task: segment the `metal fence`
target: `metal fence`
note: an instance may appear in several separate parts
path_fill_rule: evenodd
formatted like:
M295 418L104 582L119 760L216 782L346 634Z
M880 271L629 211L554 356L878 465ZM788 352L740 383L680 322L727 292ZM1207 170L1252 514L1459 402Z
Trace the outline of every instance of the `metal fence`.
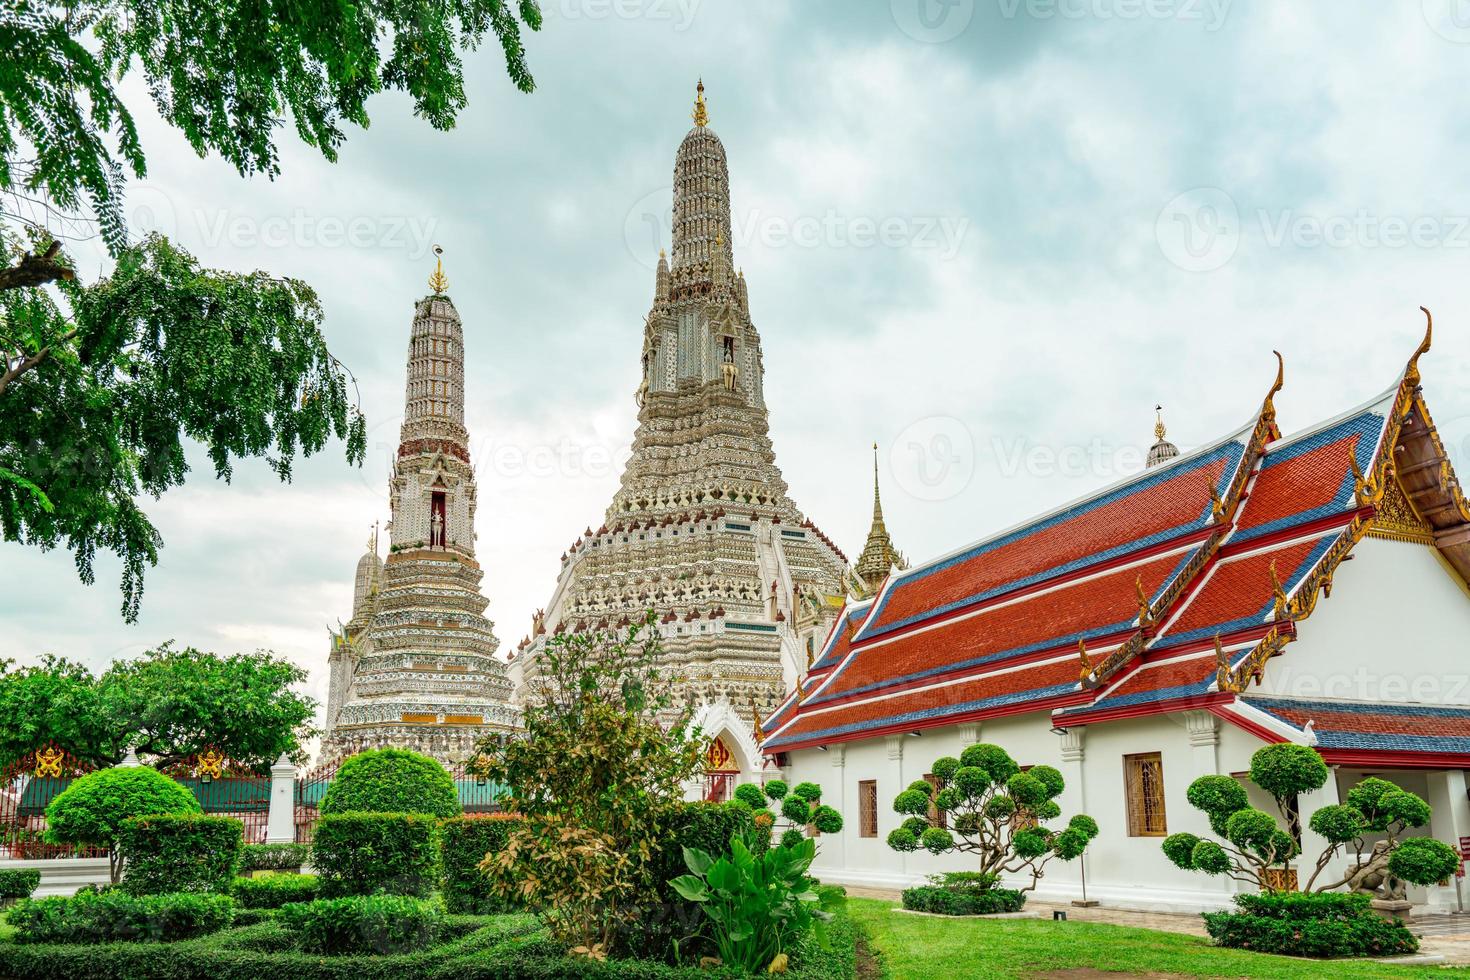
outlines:
M46 844L42 837L47 826L45 811L50 802L76 779L95 768L53 747L44 747L14 763L0 775L0 858L17 859L38 859L68 857L101 857L107 854L106 848Z

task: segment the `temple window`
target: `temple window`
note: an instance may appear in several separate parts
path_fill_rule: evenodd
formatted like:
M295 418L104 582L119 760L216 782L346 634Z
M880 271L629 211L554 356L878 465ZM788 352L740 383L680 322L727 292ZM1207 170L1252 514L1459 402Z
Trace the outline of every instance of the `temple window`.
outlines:
M1166 836L1167 832L1162 764L1160 752L1124 756L1125 786L1129 836L1148 837Z
M859 821L859 836L863 838L876 838L878 834L878 823L877 780L863 780L858 782Z
M928 817L932 825L941 828L947 828L947 811L939 809L931 803L929 810ZM940 788L940 780L934 773L926 773L922 778L929 783L936 794Z

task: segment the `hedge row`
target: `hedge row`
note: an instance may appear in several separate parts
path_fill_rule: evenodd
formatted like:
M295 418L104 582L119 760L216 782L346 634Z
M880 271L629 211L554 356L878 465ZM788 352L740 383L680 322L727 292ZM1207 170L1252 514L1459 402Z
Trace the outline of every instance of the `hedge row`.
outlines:
M1337 893L1294 893L1286 894L1241 894L1234 899L1239 911L1207 913L1203 916L1208 932L1217 945L1267 953L1322 958L1404 955L1418 950L1418 941L1402 923L1384 918L1372 910L1368 895Z
M445 821L441 826L442 883L440 892L450 913L489 914L510 910L505 902L490 892L488 877L477 867L487 854L499 852L505 848L510 832L519 823L516 817L497 814L483 817L460 817Z
M1019 912L1025 904L1025 895L1019 891L996 888L987 889L957 888L932 885L911 887L902 892L902 908L914 911L957 916L980 915Z
M235 902L224 895L181 893L151 896L134 896L117 890L105 892L82 891L74 896L24 900L6 913L7 922L16 928L16 941L21 944L91 944L117 942L174 942L214 933L230 925L235 915Z
M297 936L302 952L328 955L361 954L394 955L430 948L441 936L444 928L444 915L441 903L399 895L382 894L322 900L284 905L280 911L280 923Z
M41 875L39 869L0 869L0 900L28 898L40 885Z
M467 921L450 916L446 921L446 933L472 929L445 943L423 951L399 955L347 955L327 957L291 951L291 933L274 921L198 939L170 944L126 943L75 945L0 943L6 980L53 980L57 977L85 977L89 980L332 980L399 980L406 977L456 977L459 966L503 945L509 939L535 932L540 926L531 915L513 915Z
M290 843L269 843L267 844L246 844L242 849L240 873L245 874L256 871L276 871L297 872L310 861L310 846L306 844Z
M251 878L242 877L235 880L232 890L233 896L243 909L277 909L289 903L311 902L318 897L319 881L316 876L284 872L274 872Z
M312 846L312 863L320 878L320 894L324 897L339 897L382 892L420 897L428 895L438 883L438 819L425 814L381 813L346 813L321 817L315 830Z
M125 862L121 888L133 895L159 895L182 892L227 893L240 867L243 824L234 818L193 813L146 815L121 822L118 838L118 851Z

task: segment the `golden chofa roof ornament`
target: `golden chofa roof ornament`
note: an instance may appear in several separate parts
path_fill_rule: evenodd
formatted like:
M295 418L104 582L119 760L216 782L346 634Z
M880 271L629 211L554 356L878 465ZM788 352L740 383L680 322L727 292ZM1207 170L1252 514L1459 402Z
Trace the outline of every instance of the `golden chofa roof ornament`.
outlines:
M433 251L436 256L436 270L429 276L428 283L433 292L437 295L442 295L447 291L448 281L443 272L442 263L443 248L434 244Z
M704 88L701 77L697 84L695 105L692 114L692 119L697 127L706 127L710 121L704 95Z

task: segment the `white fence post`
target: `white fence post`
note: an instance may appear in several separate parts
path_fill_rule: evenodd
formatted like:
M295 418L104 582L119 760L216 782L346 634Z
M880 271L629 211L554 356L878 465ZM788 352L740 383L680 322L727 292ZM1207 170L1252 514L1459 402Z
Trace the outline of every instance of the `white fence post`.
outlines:
M296 769L284 752L271 769L271 789L267 825L267 843L293 843L296 837L295 818L295 795Z

